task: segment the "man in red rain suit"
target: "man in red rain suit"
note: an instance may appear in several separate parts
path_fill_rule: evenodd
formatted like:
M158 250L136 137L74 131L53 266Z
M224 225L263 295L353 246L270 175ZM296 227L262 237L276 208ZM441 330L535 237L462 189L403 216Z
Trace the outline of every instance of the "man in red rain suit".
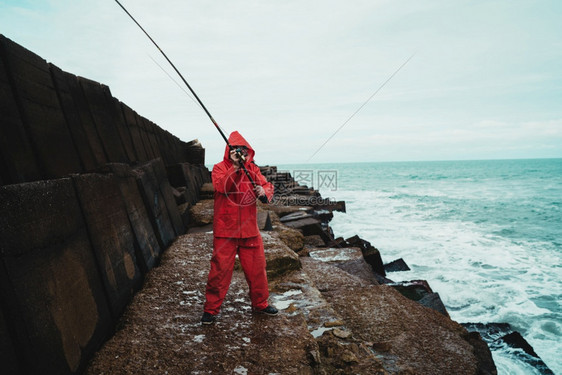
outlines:
M253 161L255 152L245 139L236 131L230 134L228 141L235 149L240 149L245 160L240 160L240 156L237 152L226 147L223 161L215 165L212 172L212 180L215 192L213 229L214 235L213 252L206 290L206 299L203 316L201 320L202 324L212 324L215 320L230 284L237 253L248 284L253 311L275 316L279 311L268 304L269 293L266 272L266 265L263 244L257 224L257 215L256 200L261 196L266 196L269 202L273 195L273 185L267 181ZM253 186L241 167L242 162L257 186Z

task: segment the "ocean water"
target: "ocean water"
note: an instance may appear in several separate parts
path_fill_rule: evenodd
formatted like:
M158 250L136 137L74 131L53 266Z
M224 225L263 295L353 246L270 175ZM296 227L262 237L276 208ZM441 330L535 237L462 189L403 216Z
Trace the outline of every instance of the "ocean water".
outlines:
M319 189L323 196L346 201L347 213L336 213L331 223L336 236L349 237L356 234L369 241L380 250L385 263L402 257L412 270L387 275L394 280L427 279L434 291L439 293L452 318L458 322L507 322L524 337L555 374L562 374L562 159L532 159L525 160L403 162L344 164L315 164L278 166L278 170L289 171L300 182ZM514 351L504 346L496 348L492 352L499 374L535 374L537 370L519 359Z

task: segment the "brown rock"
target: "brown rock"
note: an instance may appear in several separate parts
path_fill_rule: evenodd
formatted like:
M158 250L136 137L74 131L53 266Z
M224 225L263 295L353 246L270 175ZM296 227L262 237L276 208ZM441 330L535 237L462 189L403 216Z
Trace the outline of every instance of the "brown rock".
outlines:
M267 266L267 273L268 279L280 276L288 272L300 269L301 267L300 261L298 255L287 246L278 237L273 234L270 234L266 232L262 232L261 234L264 246Z
M190 226L204 226L213 223L214 207L214 200L209 199L207 200L202 200L189 209L190 217Z
M337 328L335 328L332 332L334 335L335 336L339 338L346 339L351 337L351 332L349 332L349 331Z
M344 322L340 320L336 320L334 321L325 322L324 324L324 327L334 327L343 326L344 324Z
M304 244L317 247L322 247L326 246L326 244L324 240L318 235L310 235L308 236L304 236Z
M324 296L342 316L346 323L346 327L352 331L355 339L375 343L383 342L388 343L390 349L379 354L387 364L394 363L397 373L399 369L411 368L416 374L476 374L478 370L478 360L474 354L474 347L465 337L467 332L462 326L439 313L424 307L404 297L392 288L384 285L363 285L350 275L340 274L341 270L328 264L316 262L310 258L302 259L303 268L317 285Z
M294 229L283 226L276 227L279 239L285 243L289 248L296 252L298 252L302 250L304 246L304 238L303 234L299 231Z

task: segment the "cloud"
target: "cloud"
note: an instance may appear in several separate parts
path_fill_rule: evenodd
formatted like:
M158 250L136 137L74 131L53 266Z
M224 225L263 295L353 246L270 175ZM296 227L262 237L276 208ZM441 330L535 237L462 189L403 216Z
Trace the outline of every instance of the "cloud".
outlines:
M301 162L307 159L412 53L417 52L413 60L367 104L312 161L329 161L430 159L481 158L505 150L527 149L519 157L545 156L542 145L547 145L551 156L561 156L559 128L562 68L556 62L562 59L561 40L554 2L505 4L500 2L468 1L453 4L442 0L425 2L357 1L352 4L336 1L302 1L235 3L224 1L193 3L175 0L165 2L121 0L126 7L150 33L177 66L217 120L227 131L237 129L254 142L259 157L267 163ZM175 74L155 48L114 2L89 2L82 0L29 1L0 3L0 19L5 35L65 70L107 84L115 96L162 127L185 140L199 138L207 150L208 159L222 156L224 144L204 112L151 60L155 60L175 78ZM348 148L341 154L341 144Z

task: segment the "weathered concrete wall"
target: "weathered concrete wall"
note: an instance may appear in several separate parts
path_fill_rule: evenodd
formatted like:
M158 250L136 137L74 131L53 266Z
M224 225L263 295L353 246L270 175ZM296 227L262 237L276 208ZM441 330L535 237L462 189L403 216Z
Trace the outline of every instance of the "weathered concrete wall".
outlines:
M204 150L196 140L186 143L135 112L112 96L109 87L94 81L65 72L0 34L0 116L2 123L0 130L0 184L3 185L64 177L72 173L94 172L108 162L135 164L161 158L166 166L179 163L204 164Z
M186 143L141 116L112 96L107 86L63 71L0 34L0 358L3 374L80 374L90 358L111 335L120 316L136 291L141 287L145 274L157 264L162 253L185 228L168 179L168 170L181 170L181 179L177 182L195 204L202 184L210 180L210 173L204 166L204 150L196 140Z

